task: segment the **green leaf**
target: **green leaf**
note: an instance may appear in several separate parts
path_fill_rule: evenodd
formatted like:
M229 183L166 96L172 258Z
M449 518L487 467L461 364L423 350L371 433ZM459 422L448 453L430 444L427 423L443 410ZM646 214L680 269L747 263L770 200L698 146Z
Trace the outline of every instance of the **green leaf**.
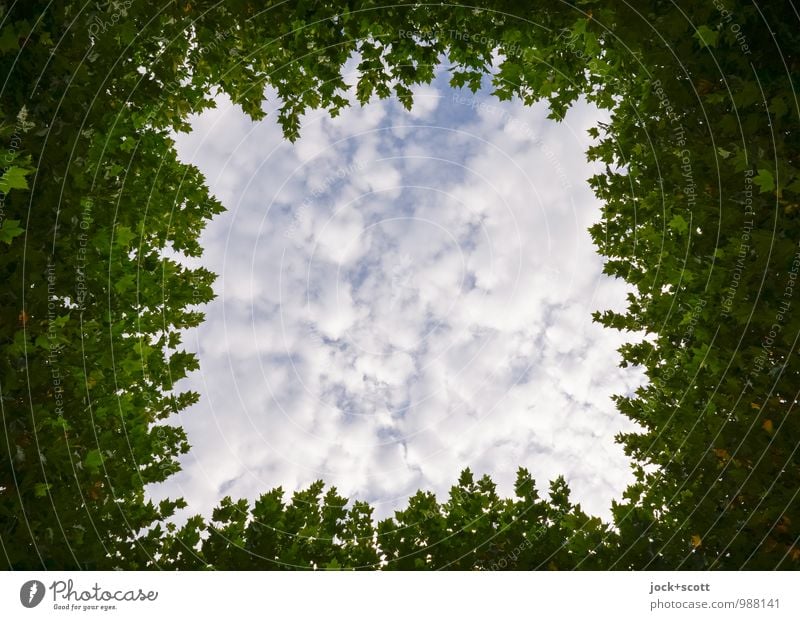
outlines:
M787 113L788 109L787 105L782 97L776 97L771 100L771 103L768 109L776 118L779 118Z
M103 463L103 458L101 453L99 449L92 449L87 455L84 461L84 465L86 469L93 473L97 473L100 467Z
M25 176L34 170L30 168L23 168L16 166L11 166L0 178L0 192L7 193L12 189L28 189L28 185Z
M36 497L45 497L52 485L45 483L36 483L34 486L34 493Z
M774 177L770 171L766 169L759 169L759 173L753 178L753 182L760 187L760 193L763 193L773 191L775 187Z
M70 318L70 313L64 315L55 317L51 320L51 324L57 329L59 330L63 329L68 322Z
M719 36L719 32L712 29L705 25L698 27L694 36L698 39L702 47L715 47L717 44Z
M12 240L23 233L25 230L19 227L19 220L14 220L6 219L0 228L0 240L7 244L11 244Z
M117 292L121 294L132 287L135 282L136 278L136 274L128 274L118 279L115 283L114 287Z
M10 52L19 49L18 39L18 35L12 26L7 26L0 31L0 53Z
M127 247L136 236L136 235L129 227L121 225L116 226L115 234L114 245L118 247Z
M688 223L681 215L677 214L668 222L668 226L674 230L680 233L685 233L688 229Z

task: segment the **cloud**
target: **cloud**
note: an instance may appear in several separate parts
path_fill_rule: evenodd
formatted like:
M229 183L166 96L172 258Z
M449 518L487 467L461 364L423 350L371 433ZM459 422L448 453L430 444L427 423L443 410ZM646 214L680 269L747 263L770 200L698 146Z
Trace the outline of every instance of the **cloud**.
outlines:
M193 121L193 133L177 137L180 157L197 165L229 209L204 232L205 264L221 276L215 287L220 296L206 308L207 322L186 336L200 355L201 370L184 383L202 394L201 402L180 416L193 447L176 478L151 490L155 497L184 494L193 510L208 513L223 494L251 497L277 485L292 490L321 477L345 494L375 502L384 516L420 487L444 494L465 466L493 475L504 493L511 493L516 466L529 467L541 485L564 473L584 508L603 515L633 477L614 434L635 427L616 411L610 395L629 392L642 382L641 372L617 367L622 336L591 323L592 310L624 306L625 285L605 277L586 228L599 217L599 206L584 180L593 173L583 154L589 143L586 130L603 115L583 102L575 106L561 125L546 120L546 109L453 94L441 81L418 90L418 103L410 114L391 101L347 109L336 120L314 111L303 120L303 134L294 146L283 141L273 119L253 124L225 100Z

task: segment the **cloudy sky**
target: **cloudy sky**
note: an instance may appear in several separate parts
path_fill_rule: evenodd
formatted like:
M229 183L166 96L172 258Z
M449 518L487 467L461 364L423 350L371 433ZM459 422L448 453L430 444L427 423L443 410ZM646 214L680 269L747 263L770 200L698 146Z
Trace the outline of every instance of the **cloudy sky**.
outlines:
M529 467L541 487L563 473L584 509L603 516L631 479L627 462L613 435L633 426L614 410L611 394L630 392L643 379L637 370L618 368L621 335L591 323L592 310L624 307L625 285L603 275L587 229L599 216L598 205L585 181L594 172L583 156L590 139L585 131L603 116L587 104L576 105L560 125L546 119L545 106L529 108L450 88L443 79L417 90L411 113L392 100L352 107L335 119L316 111L305 116L301 138L293 146L283 139L273 114L255 124L227 100L193 120L193 132L177 137L181 159L198 165L227 210L203 233L204 265L219 274L216 300L206 307L206 323L186 335L187 347L199 353L201 369L182 385L202 393L201 402L180 416L194 449L182 459L183 472L152 490L153 497L184 495L192 512L208 513L223 495L252 498L278 485L291 492L321 477L345 495L373 502L380 517L389 514L420 487L444 496L464 466L493 477L504 494L510 494L517 466Z

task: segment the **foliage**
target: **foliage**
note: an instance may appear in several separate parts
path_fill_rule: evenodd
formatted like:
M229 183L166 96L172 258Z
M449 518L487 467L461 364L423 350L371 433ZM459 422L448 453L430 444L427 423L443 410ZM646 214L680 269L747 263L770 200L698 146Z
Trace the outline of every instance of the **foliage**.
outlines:
M331 488L324 494L321 480L294 494L290 503L285 505L281 488L262 495L251 508L245 500L223 499L208 525L196 516L179 529L171 527L170 543L156 563L162 568L192 569L211 568L230 570L273 569L404 569L425 570L456 569L496 570L599 568L601 556L597 553L610 531L597 517L589 517L569 501L569 491L562 477L551 484L549 501L541 499L527 470L519 469L516 486L517 500L499 498L489 477L475 481L471 472L465 469L446 502L439 502L433 494L420 491L409 500L408 507L375 526L370 505L360 502L348 503Z
M493 0L475 9L461 4L267 3L266 7L247 0L84 3L58 0L22 2L0 10L0 55L7 73L2 89L0 138L7 155L0 178L0 270L6 283L0 308L0 414L0 549L13 568L246 568L295 567L482 568L544 568L797 568L800 564L800 461L797 457L800 316L794 311L798 268L798 104L790 75L798 70L799 35L793 14L781 4L717 0L684 8L659 0L638 7L582 0L561 3ZM539 499L526 472L520 472L516 500L498 498L490 481L464 474L446 503L420 491L394 518L374 525L368 505L347 502L318 483L284 503L280 489L263 495L254 506L225 499L209 523L196 516L179 529L167 522L182 500L153 504L145 498L145 485L165 479L177 469L176 457L189 448L176 416L199 396L174 387L198 362L180 348L181 332L203 320L197 306L213 298L213 274L182 259L201 255L197 239L203 225L223 208L209 193L198 170L177 160L169 131L188 129L187 117L213 105L213 94L223 91L254 119L261 119L265 86L276 89L282 105L277 119L288 139L297 138L303 111L322 107L335 114L349 103L341 67L357 52L360 76L354 91L359 103L393 95L410 107L412 85L429 82L440 59L447 58L453 87L476 89L488 75L499 99L548 100L555 120L581 95L612 112L611 121L592 130L598 141L587 155L606 166L590 183L603 204L603 220L591 230L607 272L635 286L625 313L603 312L594 318L609 327L648 334L622 348L624 364L644 366L651 382L634 395L618 397L619 409L645 430L621 437L638 476L607 526L570 505L563 480L553 483L548 501Z

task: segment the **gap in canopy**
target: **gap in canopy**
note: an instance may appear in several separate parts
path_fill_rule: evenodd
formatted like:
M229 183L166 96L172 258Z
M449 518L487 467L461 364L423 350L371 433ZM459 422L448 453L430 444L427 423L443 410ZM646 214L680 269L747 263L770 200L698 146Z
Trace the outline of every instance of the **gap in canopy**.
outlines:
M277 485L291 492L321 478L350 498L371 501L380 517L403 505L417 489L432 490L443 498L464 467L493 476L502 494L511 495L517 466L528 467L541 489L562 473L585 510L608 517L610 504L632 480L628 460L613 436L636 427L616 410L611 395L631 393L644 379L640 370L619 368L617 348L628 337L591 322L592 310L624 309L627 286L606 276L587 229L600 218L600 204L585 181L595 172L584 156L591 139L588 132L605 114L580 100L560 124L548 119L546 106L497 101L487 93L452 89L441 79L417 89L410 113L392 99L349 108L332 120L324 111L307 114L297 143L284 142L272 108L264 121L254 123L226 99L192 120L193 132L176 137L180 158L198 166L227 211L210 223L201 240L206 253L199 262L219 275L204 324L186 335L187 346L198 352L201 369L181 385L201 393L201 401L180 417L193 449L182 458L183 471L150 491L154 497L184 495L193 512L209 513L223 495L253 499Z

